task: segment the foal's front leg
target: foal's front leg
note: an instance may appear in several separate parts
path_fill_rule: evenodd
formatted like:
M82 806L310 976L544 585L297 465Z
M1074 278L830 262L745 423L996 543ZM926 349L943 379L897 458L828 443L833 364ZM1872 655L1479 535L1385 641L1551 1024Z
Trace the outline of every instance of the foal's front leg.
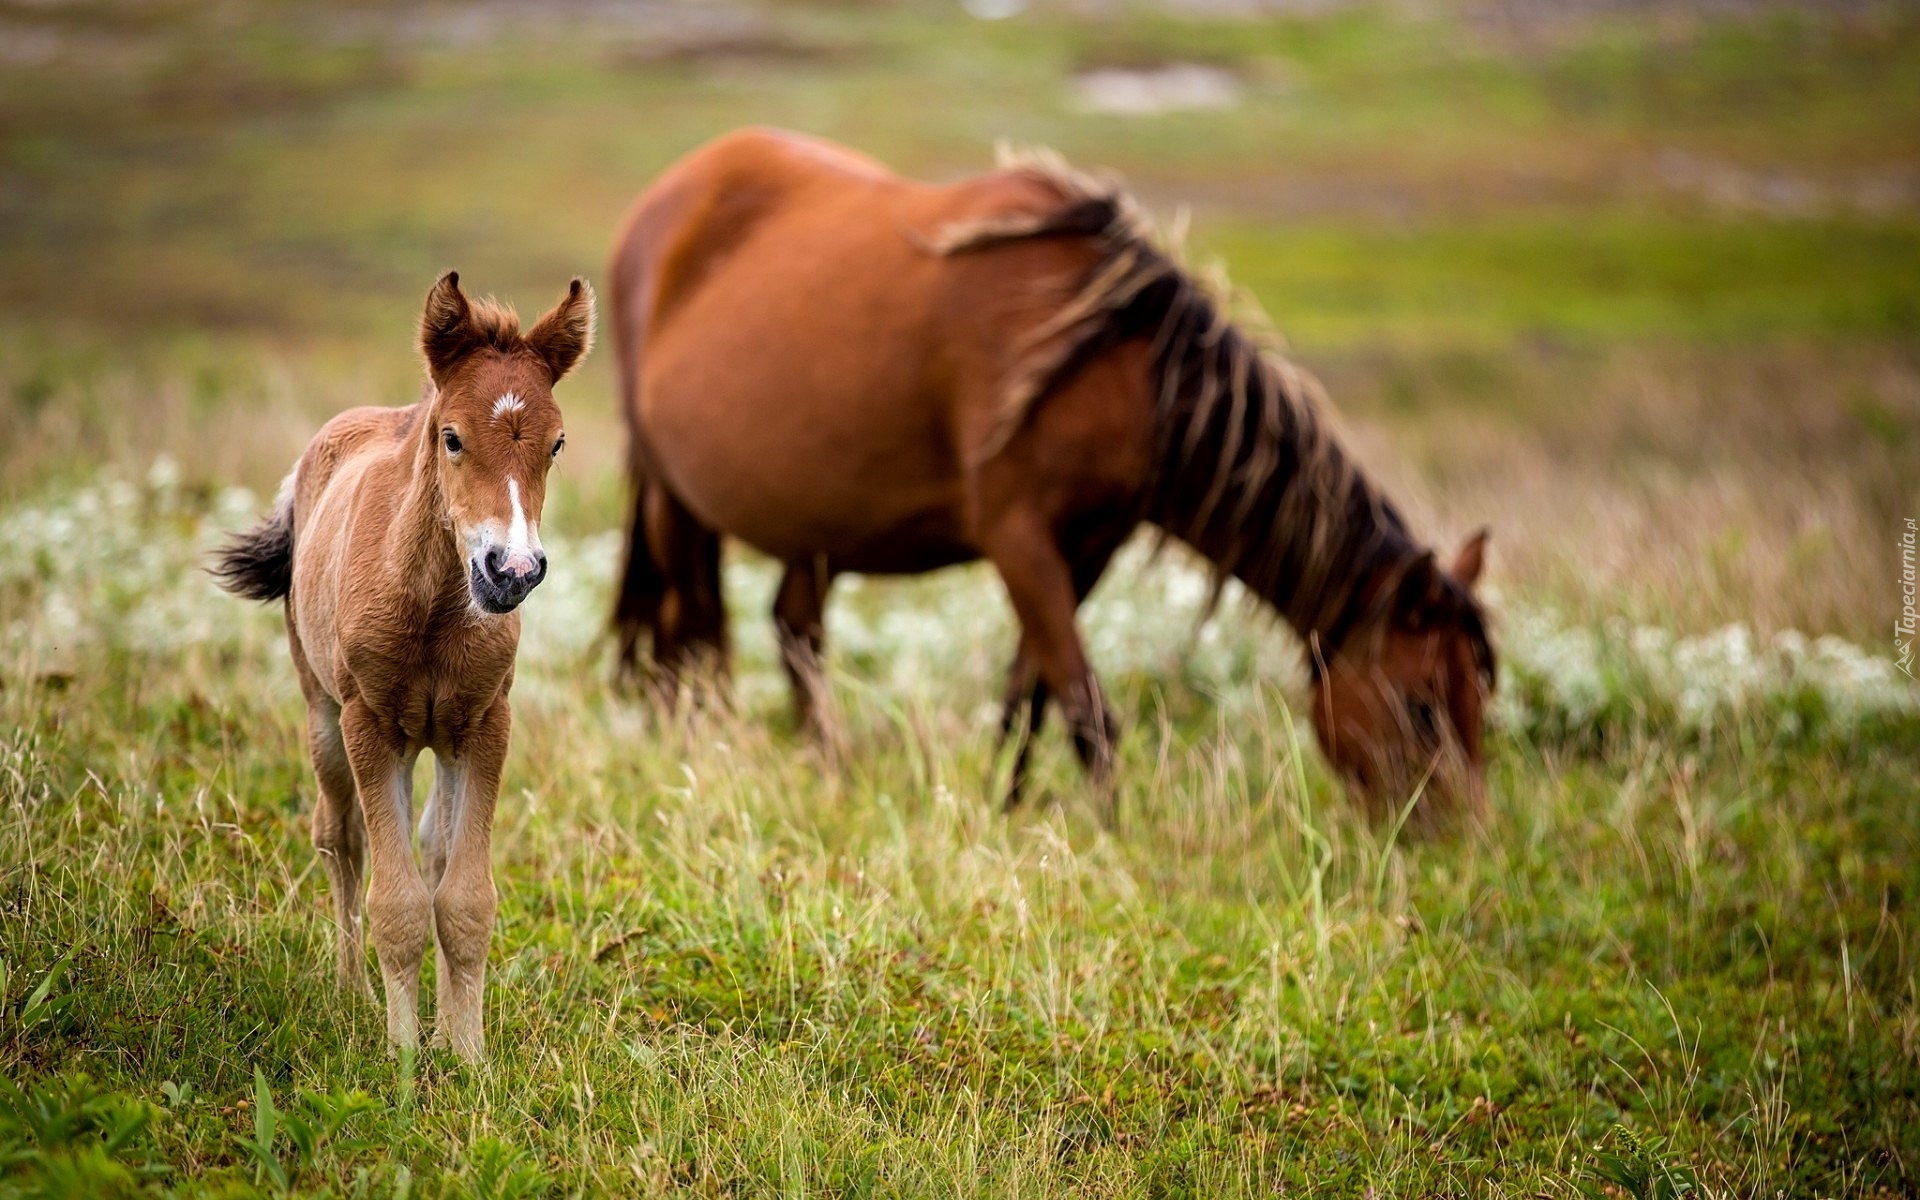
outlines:
M389 1041L397 1047L417 1046L419 974L433 918L433 899L413 862L410 823L410 778L412 762L403 738L387 723L380 720L362 700L355 700L342 709L341 732L361 801L371 859L371 882L367 899L368 925L384 980Z
M491 827L510 735L511 713L505 697L496 700L466 740L448 757L444 789L437 789L435 805L452 802L438 813L445 850L432 901L438 952L436 1043L447 1045L469 1062L485 1056L483 1000L485 969L496 908L490 849ZM436 855L429 851L430 867Z

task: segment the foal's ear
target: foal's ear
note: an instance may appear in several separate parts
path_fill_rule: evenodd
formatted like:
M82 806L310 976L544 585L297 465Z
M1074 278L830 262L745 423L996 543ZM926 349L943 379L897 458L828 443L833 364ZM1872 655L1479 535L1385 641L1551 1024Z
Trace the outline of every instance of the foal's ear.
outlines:
M540 318L524 337L524 342L548 367L555 383L564 377L591 349L595 310L595 299L592 287L582 278L576 277L570 281L567 293L552 310Z
M454 366L473 349L478 339L472 325L470 304L460 288L458 272L450 270L442 275L429 291L424 305L420 330L420 350L427 366L429 375L436 386L441 385Z
M1486 547L1490 532L1488 528L1482 527L1468 538L1456 555L1448 572L1464 587L1471 591L1481 574L1484 566Z

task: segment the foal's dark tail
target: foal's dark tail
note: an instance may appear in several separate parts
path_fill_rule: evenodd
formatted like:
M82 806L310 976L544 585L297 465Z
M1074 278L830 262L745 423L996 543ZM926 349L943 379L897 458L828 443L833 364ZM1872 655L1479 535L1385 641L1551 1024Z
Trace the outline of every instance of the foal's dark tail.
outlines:
M234 537L214 552L210 572L224 589L240 597L268 602L286 597L291 589L293 546L293 499L290 488L282 492L273 512L252 528Z

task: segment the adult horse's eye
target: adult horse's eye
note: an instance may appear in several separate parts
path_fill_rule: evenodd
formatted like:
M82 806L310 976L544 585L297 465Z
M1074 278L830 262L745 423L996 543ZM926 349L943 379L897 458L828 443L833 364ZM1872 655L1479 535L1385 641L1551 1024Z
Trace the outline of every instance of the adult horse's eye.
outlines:
M443 429L442 438L444 447L449 455L457 455L462 449L462 441L452 428Z
M550 453L550 457L557 457L561 452L565 444L565 437L563 433L555 442Z
M1436 741L1439 734L1439 721L1434 705L1425 699L1418 697L1410 697L1407 702L1407 708L1413 732L1424 741Z

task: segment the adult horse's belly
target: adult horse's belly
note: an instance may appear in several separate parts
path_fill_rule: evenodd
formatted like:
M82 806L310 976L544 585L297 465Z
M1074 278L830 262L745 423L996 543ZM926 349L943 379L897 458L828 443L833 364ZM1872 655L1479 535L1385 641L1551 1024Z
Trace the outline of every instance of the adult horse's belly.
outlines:
M825 553L838 569L879 572L924 570L976 556L964 520L962 469L952 431L953 402L943 383L932 319L938 265L889 227L859 239L810 237L804 228L777 229L748 240L675 308L644 347L641 409L649 451L666 484L702 522L790 562Z

